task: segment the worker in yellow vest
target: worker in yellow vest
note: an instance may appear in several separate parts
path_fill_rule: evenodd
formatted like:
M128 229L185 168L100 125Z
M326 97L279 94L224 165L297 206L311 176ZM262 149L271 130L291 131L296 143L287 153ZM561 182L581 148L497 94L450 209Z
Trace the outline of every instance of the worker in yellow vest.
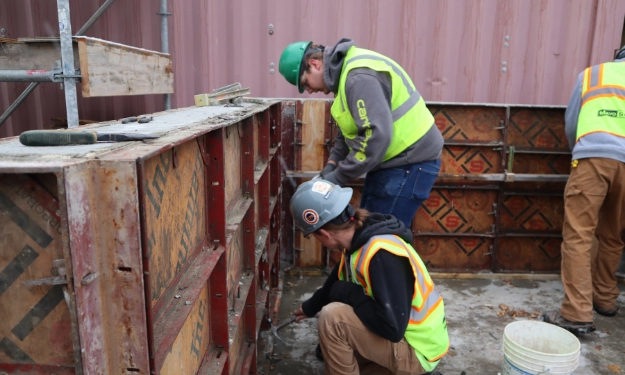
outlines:
M411 245L412 235L402 222L391 215L371 213L361 208L355 208L349 203L352 196L352 188L344 188L322 179L315 179L301 184L291 198L290 209L296 225L306 237L311 235L326 247L342 251L342 257L322 286L294 312L297 322L319 313L318 332L327 374L359 374L365 367L367 373L384 374L431 374L450 347L443 300L422 261Z
M572 153L572 167L564 194L564 212L561 275L565 293L564 300L559 311L552 311L545 314L545 321L555 324L577 334L589 333L595 330L593 310L601 315L612 317L619 311L616 303L619 293L615 274L625 246L621 234L625 227L625 46L615 54L615 61L589 67L580 74L565 114L565 131ZM591 273L591 247L594 234L599 242L598 253Z
M327 163L319 176L343 187L350 181L366 174L360 206L374 212L393 214L408 227L421 203L427 199L440 169L443 138L417 89L404 69L392 59L372 51L356 47L351 39L343 38L331 47L314 44L310 41L292 43L283 50L278 69L288 82L296 86L300 92L332 94L336 96L330 111L340 130L336 138Z

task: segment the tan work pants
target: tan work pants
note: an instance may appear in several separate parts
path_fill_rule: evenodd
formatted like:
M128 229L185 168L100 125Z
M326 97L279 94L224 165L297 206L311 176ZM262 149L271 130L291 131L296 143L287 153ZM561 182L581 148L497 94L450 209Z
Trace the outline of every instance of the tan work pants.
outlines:
M422 367L412 347L403 339L398 343L394 343L379 336L369 330L354 313L352 307L342 303L334 302L325 306L319 314L318 327L321 348L323 353L326 373L331 375L364 374L422 374L426 372Z
M593 302L600 307L613 310L619 293L615 274L624 248L621 232L625 226L625 163L605 158L579 159L577 167L571 169L571 173L565 189L564 198L565 209L563 227L563 241L561 249L562 259L561 273L565 296L560 312L563 317L574 322L593 322ZM599 244L594 273L591 272L591 251L592 241L595 231Z

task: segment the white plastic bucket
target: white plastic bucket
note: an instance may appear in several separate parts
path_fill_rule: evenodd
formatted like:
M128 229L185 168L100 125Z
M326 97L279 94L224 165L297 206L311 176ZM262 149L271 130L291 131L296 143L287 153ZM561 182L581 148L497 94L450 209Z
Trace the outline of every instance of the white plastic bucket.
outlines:
M503 346L504 356L503 375L527 375L550 374L566 375L571 374L577 368L580 354L580 341L568 331L554 325L542 322L528 320L514 322L507 325L504 330L504 341Z

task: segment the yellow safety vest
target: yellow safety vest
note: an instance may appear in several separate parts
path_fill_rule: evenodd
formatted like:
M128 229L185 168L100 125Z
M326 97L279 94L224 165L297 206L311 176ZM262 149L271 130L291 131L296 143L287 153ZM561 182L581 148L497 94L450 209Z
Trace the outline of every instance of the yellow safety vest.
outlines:
M409 323L404 336L406 340L414 349L417 357L426 371L432 371L449 349L449 338L445 319L444 304L442 298L429 275L425 266L415 250L398 236L394 235L373 236L365 245L350 255L349 268L345 266L345 255L341 259L338 276L340 280L347 280L360 285L364 288L367 295L374 298L371 286L369 271L369 264L374 255L380 250L385 250L397 256L408 258L412 267L415 280L413 297Z
M602 132L625 138L625 62L609 62L587 68L583 73L582 102L577 127L576 142L582 137L591 133Z
M350 150L356 146L358 151L354 157L361 162L366 159L365 151L371 134L371 130L366 111L366 103L360 100L357 104L360 118L364 122L365 138L357 146L353 142L358 133L357 125L348 108L345 93L346 79L350 70L365 67L381 72L386 72L390 75L392 87L391 106L393 122L393 137L382 161L386 161L396 156L420 139L431 127L434 123L434 119L431 113L427 108L423 99L415 87L407 73L395 62L389 58L372 51L355 47L351 47L345 56L337 94L331 109L331 113L342 133Z

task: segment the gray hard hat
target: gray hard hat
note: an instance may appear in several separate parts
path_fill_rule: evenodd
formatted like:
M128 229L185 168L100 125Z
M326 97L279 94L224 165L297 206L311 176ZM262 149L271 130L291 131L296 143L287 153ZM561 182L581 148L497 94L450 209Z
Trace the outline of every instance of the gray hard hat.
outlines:
M625 58L625 46L624 44L615 54L615 55L614 59L617 60Z
M328 181L321 179L314 179L300 185L294 194L290 202L290 210L296 226L301 229L304 235L306 236L322 227L333 219L342 214L348 206L353 193L352 188L343 188Z

